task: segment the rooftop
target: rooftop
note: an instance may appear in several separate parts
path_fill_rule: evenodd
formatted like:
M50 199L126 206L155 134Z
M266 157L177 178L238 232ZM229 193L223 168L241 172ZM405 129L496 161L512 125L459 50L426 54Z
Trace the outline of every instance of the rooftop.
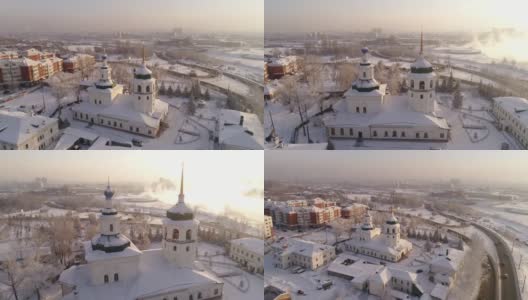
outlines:
M247 249L255 253L264 255L264 241L260 239L247 237L249 238L243 238L232 240L231 239L231 244L234 244L242 246Z
M219 122L220 122L219 137L219 144L229 145L245 149L263 149L264 137L264 133L263 126L256 114L242 112L234 110L222 109L220 113ZM240 123L241 117L243 117L243 125L239 125Z
M78 299L83 300L128 299L137 299L143 297L152 296L172 291L191 288L196 285L213 284L221 283L221 281L206 271L201 266L197 265L192 269L178 267L168 262L165 258L161 249L145 250L139 255L139 264L137 276L131 281L121 281L108 284L93 286L91 283L89 265L74 266L61 273L60 281L69 284L77 286L78 295Z
M30 115L22 112L14 111L8 111L0 110L0 141L9 144L18 145L23 143L48 125L55 123L59 123L57 119L50 118L39 115Z

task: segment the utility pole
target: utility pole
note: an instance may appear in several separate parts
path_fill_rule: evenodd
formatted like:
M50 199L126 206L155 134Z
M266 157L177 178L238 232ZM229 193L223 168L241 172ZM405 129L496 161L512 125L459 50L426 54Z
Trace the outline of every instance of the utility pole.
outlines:
M525 273L524 277L522 290L524 294L524 289L526 281L526 275Z
M524 255L520 254L519 264L518 265L518 269L520 269L521 264L523 256Z

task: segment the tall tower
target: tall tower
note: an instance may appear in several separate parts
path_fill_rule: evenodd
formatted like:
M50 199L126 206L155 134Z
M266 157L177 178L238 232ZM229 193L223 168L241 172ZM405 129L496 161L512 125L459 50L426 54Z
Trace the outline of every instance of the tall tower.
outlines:
M420 52L416 61L411 64L411 71L409 75L409 88L408 95L409 103L413 110L427 114L434 115L436 108L435 80L436 76L430 63L424 58L423 51L423 32L421 32L420 43Z
M383 229L383 233L385 237L385 240L386 244L393 247L397 245L400 239L400 225L398 221L394 215L392 208L391 209L391 213L390 217L386 220L385 225Z
M105 200L105 205L101 210L101 214L99 219L100 229L100 233L93 238L91 242L92 250L101 250L108 253L119 252L129 247L131 243L129 239L120 233L120 224L117 210L113 206L113 200L114 192L111 188L109 180L108 181L107 187L104 192Z
M374 90L378 90L380 88L380 84L375 80L374 75L374 66L370 63L369 58L369 49L365 47L361 49L362 55L363 53L361 60L359 64L359 71L358 78L353 84L352 89L353 89L359 92L370 92Z
M363 241L369 241L373 238L374 232L373 234L374 228L372 222L372 217L370 214L368 209L367 208L361 227L360 240Z
M99 89L111 89L114 85L113 81L111 79L111 69L107 61L107 56L105 53L102 58L103 58L103 61L101 65L99 70L100 76L98 80L95 84L95 86Z
M132 94L134 97L134 106L136 111L151 115L153 111L153 103L155 96L155 88L156 80L152 77L152 73L147 67L145 61L145 50L143 46L143 60L141 66L140 66L134 70L134 78L132 81Z
M198 228L199 223L194 217L193 211L185 204L184 187L184 168L182 167L181 175L180 190L177 203L167 211L166 216L163 221L163 237L162 246L165 257L170 261L181 267L192 267L196 257L197 246Z

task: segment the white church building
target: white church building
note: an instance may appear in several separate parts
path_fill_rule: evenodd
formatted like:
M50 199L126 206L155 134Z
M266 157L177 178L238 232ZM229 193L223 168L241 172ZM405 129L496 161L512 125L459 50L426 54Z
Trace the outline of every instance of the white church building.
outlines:
M344 99L337 102L333 107L334 113L323 118L328 138L352 139L392 140L421 141L439 141L444 142L449 140L450 128L445 118L437 116L435 85L436 76L433 70L433 66L423 57L423 35L422 38L420 56L411 66L411 71L407 79L410 85L407 95L388 95L386 91L386 85L378 83L374 77L374 66L369 60L369 48L362 48L362 58L359 64L359 77L344 95Z
M131 94L123 94L123 86L113 82L111 78L111 69L107 62L107 56L104 54L102 63L99 69L99 79L91 86L87 90L88 95L86 100L82 103L73 107L73 118L77 120L146 136L153 137L157 136L159 132L161 124L166 118L168 113L168 104L156 98L156 79L152 77L152 72L147 68L144 59L142 65L134 69L134 77L131 84L132 88Z
M59 280L62 287L63 299L95 300L126 299L192 300L203 299L223 299L223 282L208 272L196 262L198 222L194 217L192 210L184 203L183 182L183 169L182 174L179 199L177 204L167 211L166 217L163 221L163 235L162 248L140 251L127 237L120 233L119 219L117 210L113 207L112 198L114 194L109 183L104 193L106 200L99 219L100 231L91 241L86 241L84 245L86 264L73 266L61 273Z
M383 228L377 228L372 225L372 217L367 209L363 222L356 232L353 234L352 239L344 243L345 249L352 252L369 256L389 261L395 262L399 261L408 255L412 250L412 243L400 237L400 225L397 219L392 212L390 216L385 222Z

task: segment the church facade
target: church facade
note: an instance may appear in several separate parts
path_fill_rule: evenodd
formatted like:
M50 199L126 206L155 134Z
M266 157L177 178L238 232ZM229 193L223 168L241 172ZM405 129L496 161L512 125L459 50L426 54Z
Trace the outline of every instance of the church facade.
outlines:
M192 210L184 203L183 182L183 169L182 174L179 198L177 204L167 211L166 216L163 221L163 230L164 234L161 249L154 249L141 251L125 236L121 233L118 212L113 206L112 200L114 193L109 184L104 192L105 198L105 204L99 217L100 231L93 239L84 243L86 264L73 266L61 273L59 280L62 287L63 299L91 299L95 300L116 299L157 299L166 300L183 299L187 300L202 299L211 299L218 300L223 298L223 282L205 269L200 263L196 262L198 221L194 217Z
M334 113L323 118L328 138L345 139L398 140L425 141L438 141L445 142L449 140L450 127L445 119L437 115L435 88L435 75L432 65L423 57L423 43L422 41L420 54L416 61L411 65L411 71L408 77L410 88L406 95L387 95L386 85L378 83L374 77L374 65L370 62L368 48L362 48L362 56L359 66L359 76L350 89L344 94L344 98L333 106Z
M401 238L400 231L400 225L397 219L392 212L390 216L385 222L382 228L377 228L372 225L372 217L367 209L367 211L362 224L354 234L351 240L344 243L345 250L369 256L388 261L395 262L399 261L408 255L409 252L412 251L412 243L406 240Z
M166 119L168 112L168 104L156 98L156 79L152 77L152 72L147 68L144 59L141 66L134 69L134 77L131 83L132 89L130 94L123 94L123 86L113 82L111 78L111 69L107 62L107 58L104 54L102 63L99 69L99 80L92 86L87 89L88 95L84 102L72 108L74 119L96 125L104 126L145 136L154 137L159 134L161 123Z

